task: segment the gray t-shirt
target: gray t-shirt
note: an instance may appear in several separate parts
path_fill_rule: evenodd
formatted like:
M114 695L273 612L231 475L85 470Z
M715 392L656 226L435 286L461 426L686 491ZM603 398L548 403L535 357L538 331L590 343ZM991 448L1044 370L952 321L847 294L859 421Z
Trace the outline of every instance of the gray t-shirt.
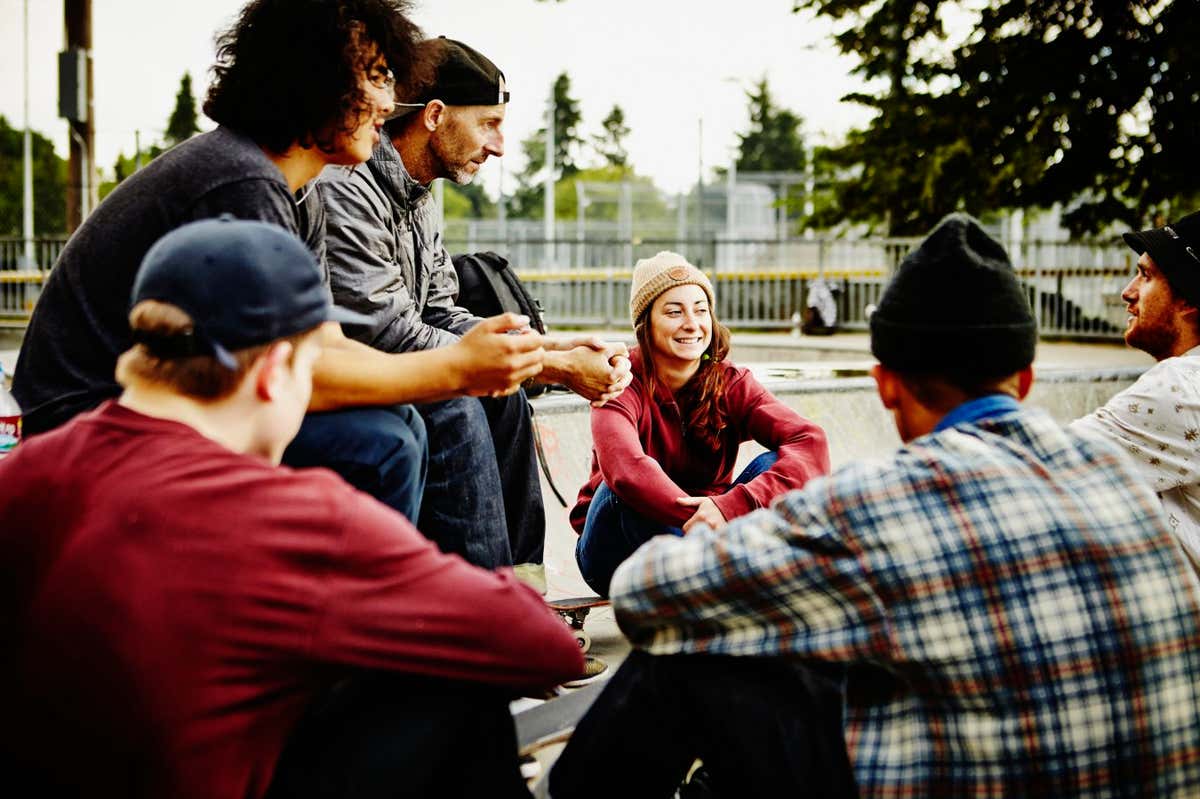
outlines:
M303 238L324 266L324 212L316 198L298 205L279 169L252 140L221 126L174 147L120 184L71 236L47 280L24 338L13 382L13 391L23 410L25 430L31 434L48 430L120 393L114 375L116 358L132 344L127 318L134 278L145 253L162 235L186 223L223 214L275 223Z

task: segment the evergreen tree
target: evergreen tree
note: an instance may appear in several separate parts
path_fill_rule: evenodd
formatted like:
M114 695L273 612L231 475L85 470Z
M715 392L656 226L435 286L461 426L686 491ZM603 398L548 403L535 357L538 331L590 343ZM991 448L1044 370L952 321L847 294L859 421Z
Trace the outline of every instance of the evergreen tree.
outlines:
M630 167L628 160L628 153L623 142L631 131L625 124L624 112L619 105L614 105L608 114L602 122L602 134L593 137L593 147L606 165L625 169Z
M581 119L579 101L570 95L571 89L569 75L565 72L557 77L553 85L555 132L554 164L558 179L568 178L579 171L578 157L583 141L578 129ZM517 176L518 186L511 199L513 217L540 218L543 214L543 174L545 166L545 142L546 130L544 126L521 143L526 157L526 166Z
M843 168L860 172L839 190L839 205L856 218L881 220L891 234L921 234L949 210L981 211L1062 203L1070 210L1065 219L1075 233L1094 231L1115 220L1139 227L1156 211L1177 215L1194 192L1194 175L1200 159L1200 128L1192 119L1200 96L1200 54L1194 46L1200 27L1195 0L998 0L979 6L975 28L956 48L947 42L939 11L962 5L948 0L797 0L796 6L846 23L836 40L843 51L859 57L857 72L865 78L886 78L886 88L875 94L854 94L846 98L878 110L868 128L855 132L833 157Z
M55 153L53 141L37 132L31 132L31 165L34 208L34 235L56 235L65 232L67 169L67 162ZM24 130L12 127L0 114L0 235L23 235Z
M803 171L806 163L804 141L800 132L803 119L787 109L777 107L772 100L767 80L763 78L747 96L750 109L750 128L747 133L738 135L740 140L737 167L739 171Z
M764 76L746 96L749 104L750 129L740 136L737 164L738 173L753 172L804 172L807 162L804 139L801 133L802 118L786 108L779 107L773 102L767 80ZM789 219L801 217L804 205L804 186L793 184L787 190L787 194L779 202L784 205Z
M165 142L168 147L186 140L199 131L197 121L196 102L192 93L190 73L185 72L182 76L174 107L167 124L165 136Z

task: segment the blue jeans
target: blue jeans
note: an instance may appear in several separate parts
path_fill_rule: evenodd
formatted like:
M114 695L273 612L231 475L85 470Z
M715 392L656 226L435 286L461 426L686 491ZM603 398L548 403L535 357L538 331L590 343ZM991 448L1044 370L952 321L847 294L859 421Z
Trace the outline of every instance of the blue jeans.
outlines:
M411 520L418 519L425 485L428 453L425 425L411 405L381 407L366 407L306 414L299 432L283 454L283 463L296 468L325 467L335 472L351 485L383 502Z
M498 398L460 398L417 406L429 435L429 474L419 528L446 552L458 554L472 564L491 569L518 563L542 563L545 534L545 516L532 437L532 422L524 392Z
M601 596L608 596L611 578L617 567L644 543L656 535L669 534L679 536L683 534L681 529L650 520L623 503L603 481L598 487L589 506L583 531L578 540L576 548L576 560L585 582ZM734 484L745 484L772 467L778 457L775 452L768 451L761 454L751 461L735 480Z

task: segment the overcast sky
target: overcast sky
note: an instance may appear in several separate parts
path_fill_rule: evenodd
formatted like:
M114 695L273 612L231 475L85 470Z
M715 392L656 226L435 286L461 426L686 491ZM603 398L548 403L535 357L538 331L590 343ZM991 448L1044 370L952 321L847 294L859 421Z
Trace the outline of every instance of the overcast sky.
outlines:
M839 102L841 96L862 87L849 73L855 61L835 54L828 23L791 12L792 0L550 0L418 0L413 16L426 33L462 39L490 57L506 74L512 95L506 125L505 187L511 191L514 173L524 165L519 142L539 126L554 76L567 70L582 108L584 133L595 132L613 104L622 106L631 132L627 145L634 168L673 192L695 184L699 164L699 120L703 118L703 159L705 170L728 163L738 133L747 127L745 88L765 74L779 103L804 116L808 130L833 137L869 118L863 108ZM240 0L93 0L96 145L98 163L109 171L119 151L132 154L138 129L144 143L161 137L183 71L191 71L196 98L203 97L213 53L213 37L244 3ZM30 126L54 139L61 155L66 153L66 123L57 118L57 54L63 47L62 0L29 0ZM0 111L14 127L24 127L23 82L23 0L0 0ZM499 166L489 160L480 178L494 195L500 176Z

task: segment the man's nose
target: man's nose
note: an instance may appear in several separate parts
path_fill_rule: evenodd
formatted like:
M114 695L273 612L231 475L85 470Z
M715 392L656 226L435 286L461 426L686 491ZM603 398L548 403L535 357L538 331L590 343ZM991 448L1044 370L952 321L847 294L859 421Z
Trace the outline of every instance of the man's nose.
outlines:
M1133 303L1137 298L1137 279L1136 277L1123 288L1121 295L1122 300L1127 303Z
M491 139L486 147L489 154L498 157L502 157L504 154L504 138L502 133L497 132Z
M376 88L376 105L381 115L388 116L392 114L395 109L395 97L394 90L390 87L383 89Z

